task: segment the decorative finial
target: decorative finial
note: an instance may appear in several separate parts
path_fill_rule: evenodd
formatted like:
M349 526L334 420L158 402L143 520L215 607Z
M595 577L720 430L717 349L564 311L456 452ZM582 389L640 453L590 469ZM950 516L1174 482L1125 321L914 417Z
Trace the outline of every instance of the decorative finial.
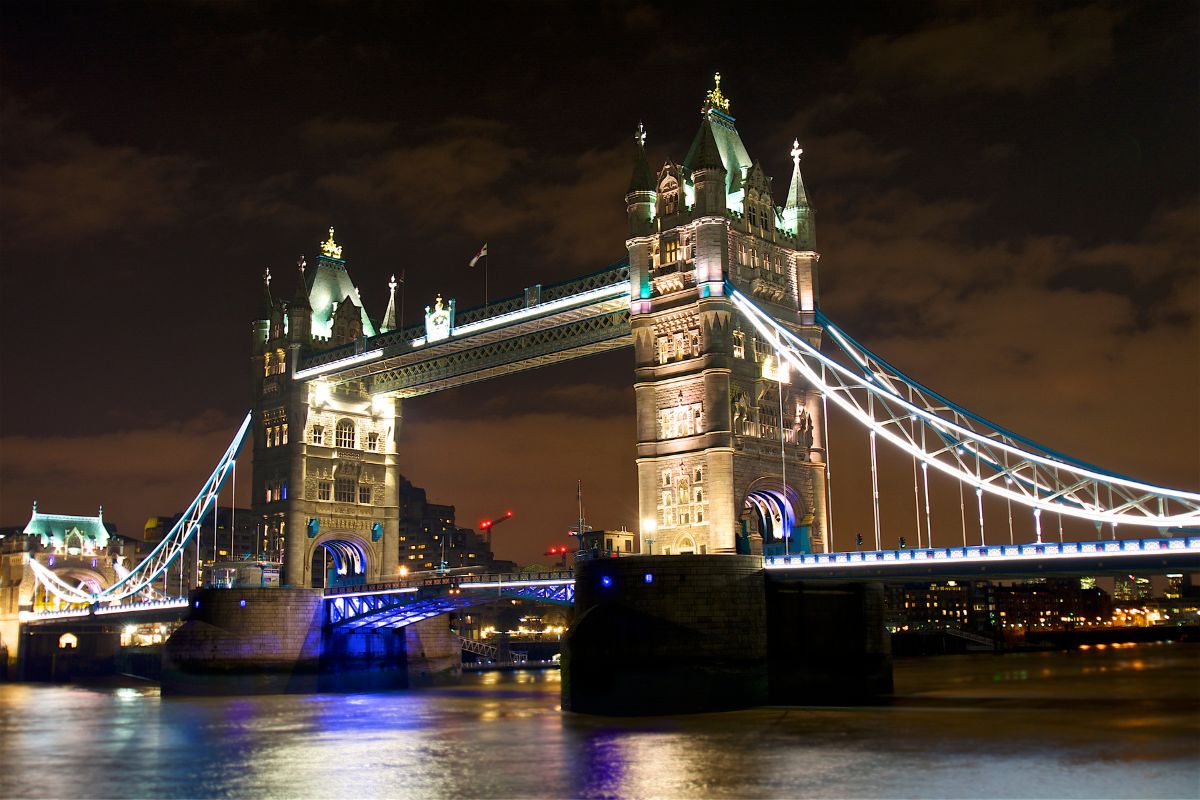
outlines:
M101 521L103 518L103 507L101 504L99 507L99 512L98 517Z
M337 259L341 259L342 255L342 247L335 242L334 235L334 229L331 225L329 229L329 239L321 244L321 249L323 254L328 257Z
M398 286L394 272L391 276L389 283L389 288L393 294Z
M264 279L267 289L269 290L270 283L272 279L271 273L269 268L266 268L264 275Z
M721 74L718 72L714 74L715 86L713 90L709 91L706 96L706 110L710 108L716 108L727 113L730 107L730 101L722 92L720 88Z
M300 272L303 276L307 266L305 257L302 254L297 261L297 265Z
M34 516L35 515L36 517L37 511L37 501L36 498L33 502L33 506L32 511Z
M638 127L634 137L638 146L644 148L646 137L646 132L641 121L639 121Z
M794 139L793 147L790 153L793 159L796 168L798 168L800 157L803 153L803 149L799 147L798 139Z

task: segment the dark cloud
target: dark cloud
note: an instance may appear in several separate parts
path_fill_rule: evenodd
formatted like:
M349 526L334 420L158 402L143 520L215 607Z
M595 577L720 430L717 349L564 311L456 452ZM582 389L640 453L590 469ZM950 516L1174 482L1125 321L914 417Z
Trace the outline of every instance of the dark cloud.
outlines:
M116 523L121 532L139 534L149 516L182 511L198 491L231 440L240 422L217 412L209 412L179 423L92 435L66 436L19 435L0 438L0 518L14 525L25 521L35 500L43 513L93 514L103 505L106 520ZM238 470L238 503L248 502L250 463L247 450ZM228 488L221 499L227 505L233 494Z
M186 203L200 163L186 155L149 153L135 146L101 144L85 134L69 130L61 120L31 112L21 104L10 102L2 109L7 151L0 172L4 186L0 198L6 236L44 244L127 231L132 220L141 228L165 226L177 221Z
M998 5L997 10L980 12L977 5L951 6L955 19L937 18L906 34L870 36L859 44L849 58L856 69L865 79L890 85L902 84L916 92L1035 91L1056 80L1092 77L1112 61L1114 29L1125 14L1115 7L1092 6L1071 8L1047 14L1035 3Z
M385 143L390 139L397 126L395 122L366 120L324 116L308 120L300 127L300 138L308 145L316 149L335 148L375 147Z

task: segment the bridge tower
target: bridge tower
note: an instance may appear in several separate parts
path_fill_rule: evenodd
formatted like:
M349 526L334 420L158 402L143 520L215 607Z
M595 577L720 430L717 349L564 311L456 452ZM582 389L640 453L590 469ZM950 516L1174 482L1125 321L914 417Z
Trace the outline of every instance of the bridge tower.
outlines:
M350 354L377 331L363 306L331 228L313 270L301 258L296 292L290 304L271 293L271 275L267 272L259 319L252 325L252 366L254 397L252 508L259 522L262 551L269 558L283 561L282 580L285 585L304 586L383 580L397 574L399 525L396 444L400 420L399 401L388 393L373 394L367 381L328 382L319 376L306 379L296 377L300 359L312 350L344 346Z
M734 553L824 551L827 538L822 406L817 391L780 366L771 346L737 315L725 291L726 281L815 345L821 338L814 319L817 293L817 260L812 213L801 177L799 145L792 146L793 172L784 207L774 205L771 181L760 163L750 157L740 137L718 76L701 109L700 127L682 164L667 161L655 175L646 162L644 129L639 124L634 171L626 199L631 234L627 241L631 287L631 325L634 338L639 497L644 549L654 553Z

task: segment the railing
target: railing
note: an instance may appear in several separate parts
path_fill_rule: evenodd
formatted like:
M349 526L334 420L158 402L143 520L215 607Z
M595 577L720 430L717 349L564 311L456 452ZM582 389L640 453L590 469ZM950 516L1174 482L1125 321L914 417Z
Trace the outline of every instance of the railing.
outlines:
M490 658L495 659L498 654L498 647L494 645L489 645L460 636L459 638L463 650Z
M1200 554L1200 535L1174 538L1131 539L1088 542L1055 542L1012 545L983 545L943 548L926 548L839 553L807 554L766 558L765 562L767 569L800 569L818 567L824 568L842 566L848 567L897 563L986 562L1042 559L1047 557L1066 559L1113 555L1180 553Z

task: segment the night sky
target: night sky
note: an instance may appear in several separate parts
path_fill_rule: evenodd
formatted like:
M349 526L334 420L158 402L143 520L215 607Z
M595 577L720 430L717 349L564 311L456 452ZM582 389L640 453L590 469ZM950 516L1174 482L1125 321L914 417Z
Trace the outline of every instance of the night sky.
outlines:
M646 123L650 164L683 160L717 69L750 155L761 160L783 202L793 137L804 147L803 174L817 217L822 307L836 322L910 375L986 417L1075 457L1148 481L1195 490L1200 480L1200 18L1195 2L1123 4L958 3L638 5L356 3L3 3L0 14L0 525L24 524L34 498L44 512L94 513L99 504L124 532L140 530L147 516L184 509L250 406L250 331L268 266L278 295L292 296L298 255L311 260L332 224L370 315L383 316L389 275L404 271L407 323L440 292L467 308L483 301L483 275L466 261L487 240L492 299L597 270L625 256L624 200L638 121ZM403 473L438 502L456 504L463 525L511 507L517 516L496 533L499 556L532 561L574 521L576 479L582 479L589 521L599 527L636 526L632 352L626 350L405 402L401 460ZM865 438L839 417L832 421L835 547L871 525ZM903 457L884 480L885 538L913 534L911 466ZM957 501L935 512L946 545L959 538ZM238 504L247 502L249 458L239 464Z

